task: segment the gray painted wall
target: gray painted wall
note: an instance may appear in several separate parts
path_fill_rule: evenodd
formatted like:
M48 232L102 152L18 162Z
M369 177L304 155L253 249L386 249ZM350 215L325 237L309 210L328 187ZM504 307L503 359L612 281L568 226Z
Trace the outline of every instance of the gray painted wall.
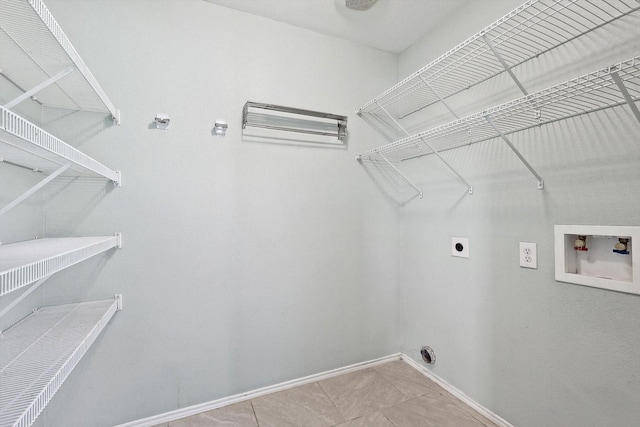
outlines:
M123 232L125 248L61 272L16 310L16 318L38 305L106 298L122 291L125 304L38 421L37 425L113 425L396 352L400 350L417 359L420 346L429 343L439 356L433 371L474 399L519 426L632 426L639 417L639 297L553 281L553 225L563 223L639 225L638 125L627 110L619 108L514 135L513 141L545 178L546 190L537 192L532 176L498 140L446 154L475 186L474 196L432 157L403 165L425 191L425 198L397 207L412 194L386 172L357 165L352 155L385 142L351 111L362 103L518 5L520 1L475 1L399 57L232 11L199 0L131 1L47 0L48 5L121 112L124 124L70 139L88 153L123 172L125 186L115 190L101 182L60 180L43 194L45 214L37 204L19 230L2 223L2 241L9 242L37 235L58 236ZM349 114L349 151L247 141L240 134L240 111L246 99ZM534 90L638 53L637 21L580 41L517 71ZM453 102L466 114L518 95L506 78L499 78ZM518 268L518 241L538 242L539 270ZM470 260L450 257L448 240L452 234L471 238ZM158 111L171 114L172 126L167 134L147 128ZM225 140L209 136L215 118L228 119L231 128ZM2 177L25 186L34 179L29 173L1 169ZM412 122L449 120L443 110Z
M123 233L124 248L61 272L44 285L44 290L17 309L17 315L39 305L108 298L117 292L124 293L124 311L118 313L38 421L39 425L62 426L114 425L397 352L400 346L399 317L396 281L397 227L396 212L354 159L354 153L385 142L353 115L354 107L395 82L398 64L394 55L236 12L199 0L135 1L87 1L49 0L49 7L122 114L122 126L102 130L81 145L84 151L123 173L123 187L113 190L102 182L60 180L46 192L46 236ZM349 150L247 141L241 137L241 111L247 99L349 115ZM147 128L158 111L171 115L171 129L165 133ZM210 135L216 117L229 121L228 136L221 140Z
M640 360L637 356L640 345L640 297L554 281L553 225L560 224L640 225L640 166L639 125L627 108L615 108L513 135L512 141L545 179L545 191L537 191L535 180L502 141L494 140L446 153L445 158L473 184L475 195L465 196L466 187L432 157L403 163L404 169L424 190L425 196L400 210L400 283L402 298L402 351L418 361L421 345L433 346L438 360L432 371L517 426L632 426L640 420ZM640 53L640 16L587 36L515 70L530 91L569 79ZM521 3L517 1L475 2L463 13L452 16L439 28L399 57L400 76L407 75ZM505 75L451 101L456 110L466 115L519 95ZM518 242L537 242L538 270L521 269L518 263ZM450 236L469 237L470 259L455 258L450 255ZM428 120L452 120L439 109Z

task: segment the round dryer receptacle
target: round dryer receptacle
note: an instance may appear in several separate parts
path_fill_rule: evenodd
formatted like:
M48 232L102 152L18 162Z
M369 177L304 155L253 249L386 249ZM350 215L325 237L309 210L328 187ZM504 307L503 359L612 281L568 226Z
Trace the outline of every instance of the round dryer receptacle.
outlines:
M424 362L430 364L434 364L436 360L436 357L434 352L432 348L428 346L423 346L420 351L422 358Z
M455 247L456 251L461 252L463 251L464 247L461 243L456 243Z

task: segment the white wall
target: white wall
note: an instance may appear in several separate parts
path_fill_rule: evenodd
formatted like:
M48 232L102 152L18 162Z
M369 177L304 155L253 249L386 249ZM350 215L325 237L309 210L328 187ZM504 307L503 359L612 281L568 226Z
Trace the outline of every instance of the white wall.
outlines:
M536 180L501 141L494 140L446 153L444 157L474 185L474 195L467 197L465 186L432 157L403 163L404 169L423 189L425 196L400 210L400 282L402 297L402 351L418 361L421 345L431 345L437 354L437 365L429 368L465 393L519 427L540 426L635 426L640 418L640 384L638 380L640 339L640 297L554 281L553 224L587 224L640 225L640 147L637 140L640 127L628 108L616 108L515 134L511 140L545 179L545 191L536 190ZM526 87L531 91L578 76L640 53L640 16L636 16L615 27L606 27L516 70ZM470 2L467 12L453 17L399 57L400 76L408 75L521 3L517 1ZM451 102L463 114L469 114L518 95L507 76L503 76ZM538 244L538 270L521 269L518 265L518 244L521 240ZM455 258L450 255L450 236L461 236L470 238L470 259ZM443 113L438 120L451 120Z
M44 286L45 290L19 308L26 313L36 301L52 304L112 297L117 291L124 294L124 311L118 313L40 418L39 425L64 426L113 425L397 352L400 346L398 299L396 284L397 212L354 159L354 153L383 143L381 138L353 115L354 108L393 83L397 77L397 61L393 55L233 11L199 0L132 1L120 0L48 0L49 7L122 114L122 126L102 130L81 145L84 151L123 173L122 189L87 181L60 181L47 191L46 236L59 236L123 232L124 249L96 258L58 274ZM349 115L349 150L249 142L241 138L241 110L247 99ZM171 115L171 129L165 133L147 128L158 111ZM215 118L229 121L228 136L223 139L210 136Z

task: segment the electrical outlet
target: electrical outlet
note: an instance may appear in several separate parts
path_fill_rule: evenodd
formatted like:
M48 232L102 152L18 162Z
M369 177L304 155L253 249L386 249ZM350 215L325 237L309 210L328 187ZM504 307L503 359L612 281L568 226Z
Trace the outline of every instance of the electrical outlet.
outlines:
M460 237L451 237L451 248L452 256L458 257L469 258L469 239Z
M519 251L520 267L527 268L537 269L537 244L535 243L520 242L519 247Z

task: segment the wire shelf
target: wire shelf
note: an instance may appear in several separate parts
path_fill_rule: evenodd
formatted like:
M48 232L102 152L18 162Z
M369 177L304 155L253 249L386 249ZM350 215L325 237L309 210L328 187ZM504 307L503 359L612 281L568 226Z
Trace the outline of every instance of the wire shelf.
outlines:
M0 427L18 426L25 427L31 425L43 410L118 309L119 299L107 300L41 308L11 328L0 335L0 422Z
M43 105L71 110L91 111L108 113L119 124L119 111L110 100L50 12L41 0L3 0L0 5L0 57L2 64L1 75L22 91L27 91L65 70L75 70L68 75L38 93L37 98Z
M534 127L628 103L624 93L616 81L618 79L626 90L634 112L640 123L640 116L635 105L640 99L640 55L630 59L517 99L433 128L369 151L362 153L360 157L368 158L395 153L402 161L435 153L428 145L440 152L502 136L498 130L507 135Z
M120 181L120 173L110 169L97 161L4 107L0 107L0 160L6 161L48 174L53 173L65 164L72 162L72 166L63 174L77 176L97 176L107 178L118 185Z
M0 296L4 295L26 286L48 276L108 250L122 246L120 235L114 236L55 238L48 238L4 245L0 245Z
M640 3L635 0L530 0L403 80L355 111L360 115L390 116L400 119L507 71L565 43L640 9ZM496 51L500 58L493 52L492 47Z

